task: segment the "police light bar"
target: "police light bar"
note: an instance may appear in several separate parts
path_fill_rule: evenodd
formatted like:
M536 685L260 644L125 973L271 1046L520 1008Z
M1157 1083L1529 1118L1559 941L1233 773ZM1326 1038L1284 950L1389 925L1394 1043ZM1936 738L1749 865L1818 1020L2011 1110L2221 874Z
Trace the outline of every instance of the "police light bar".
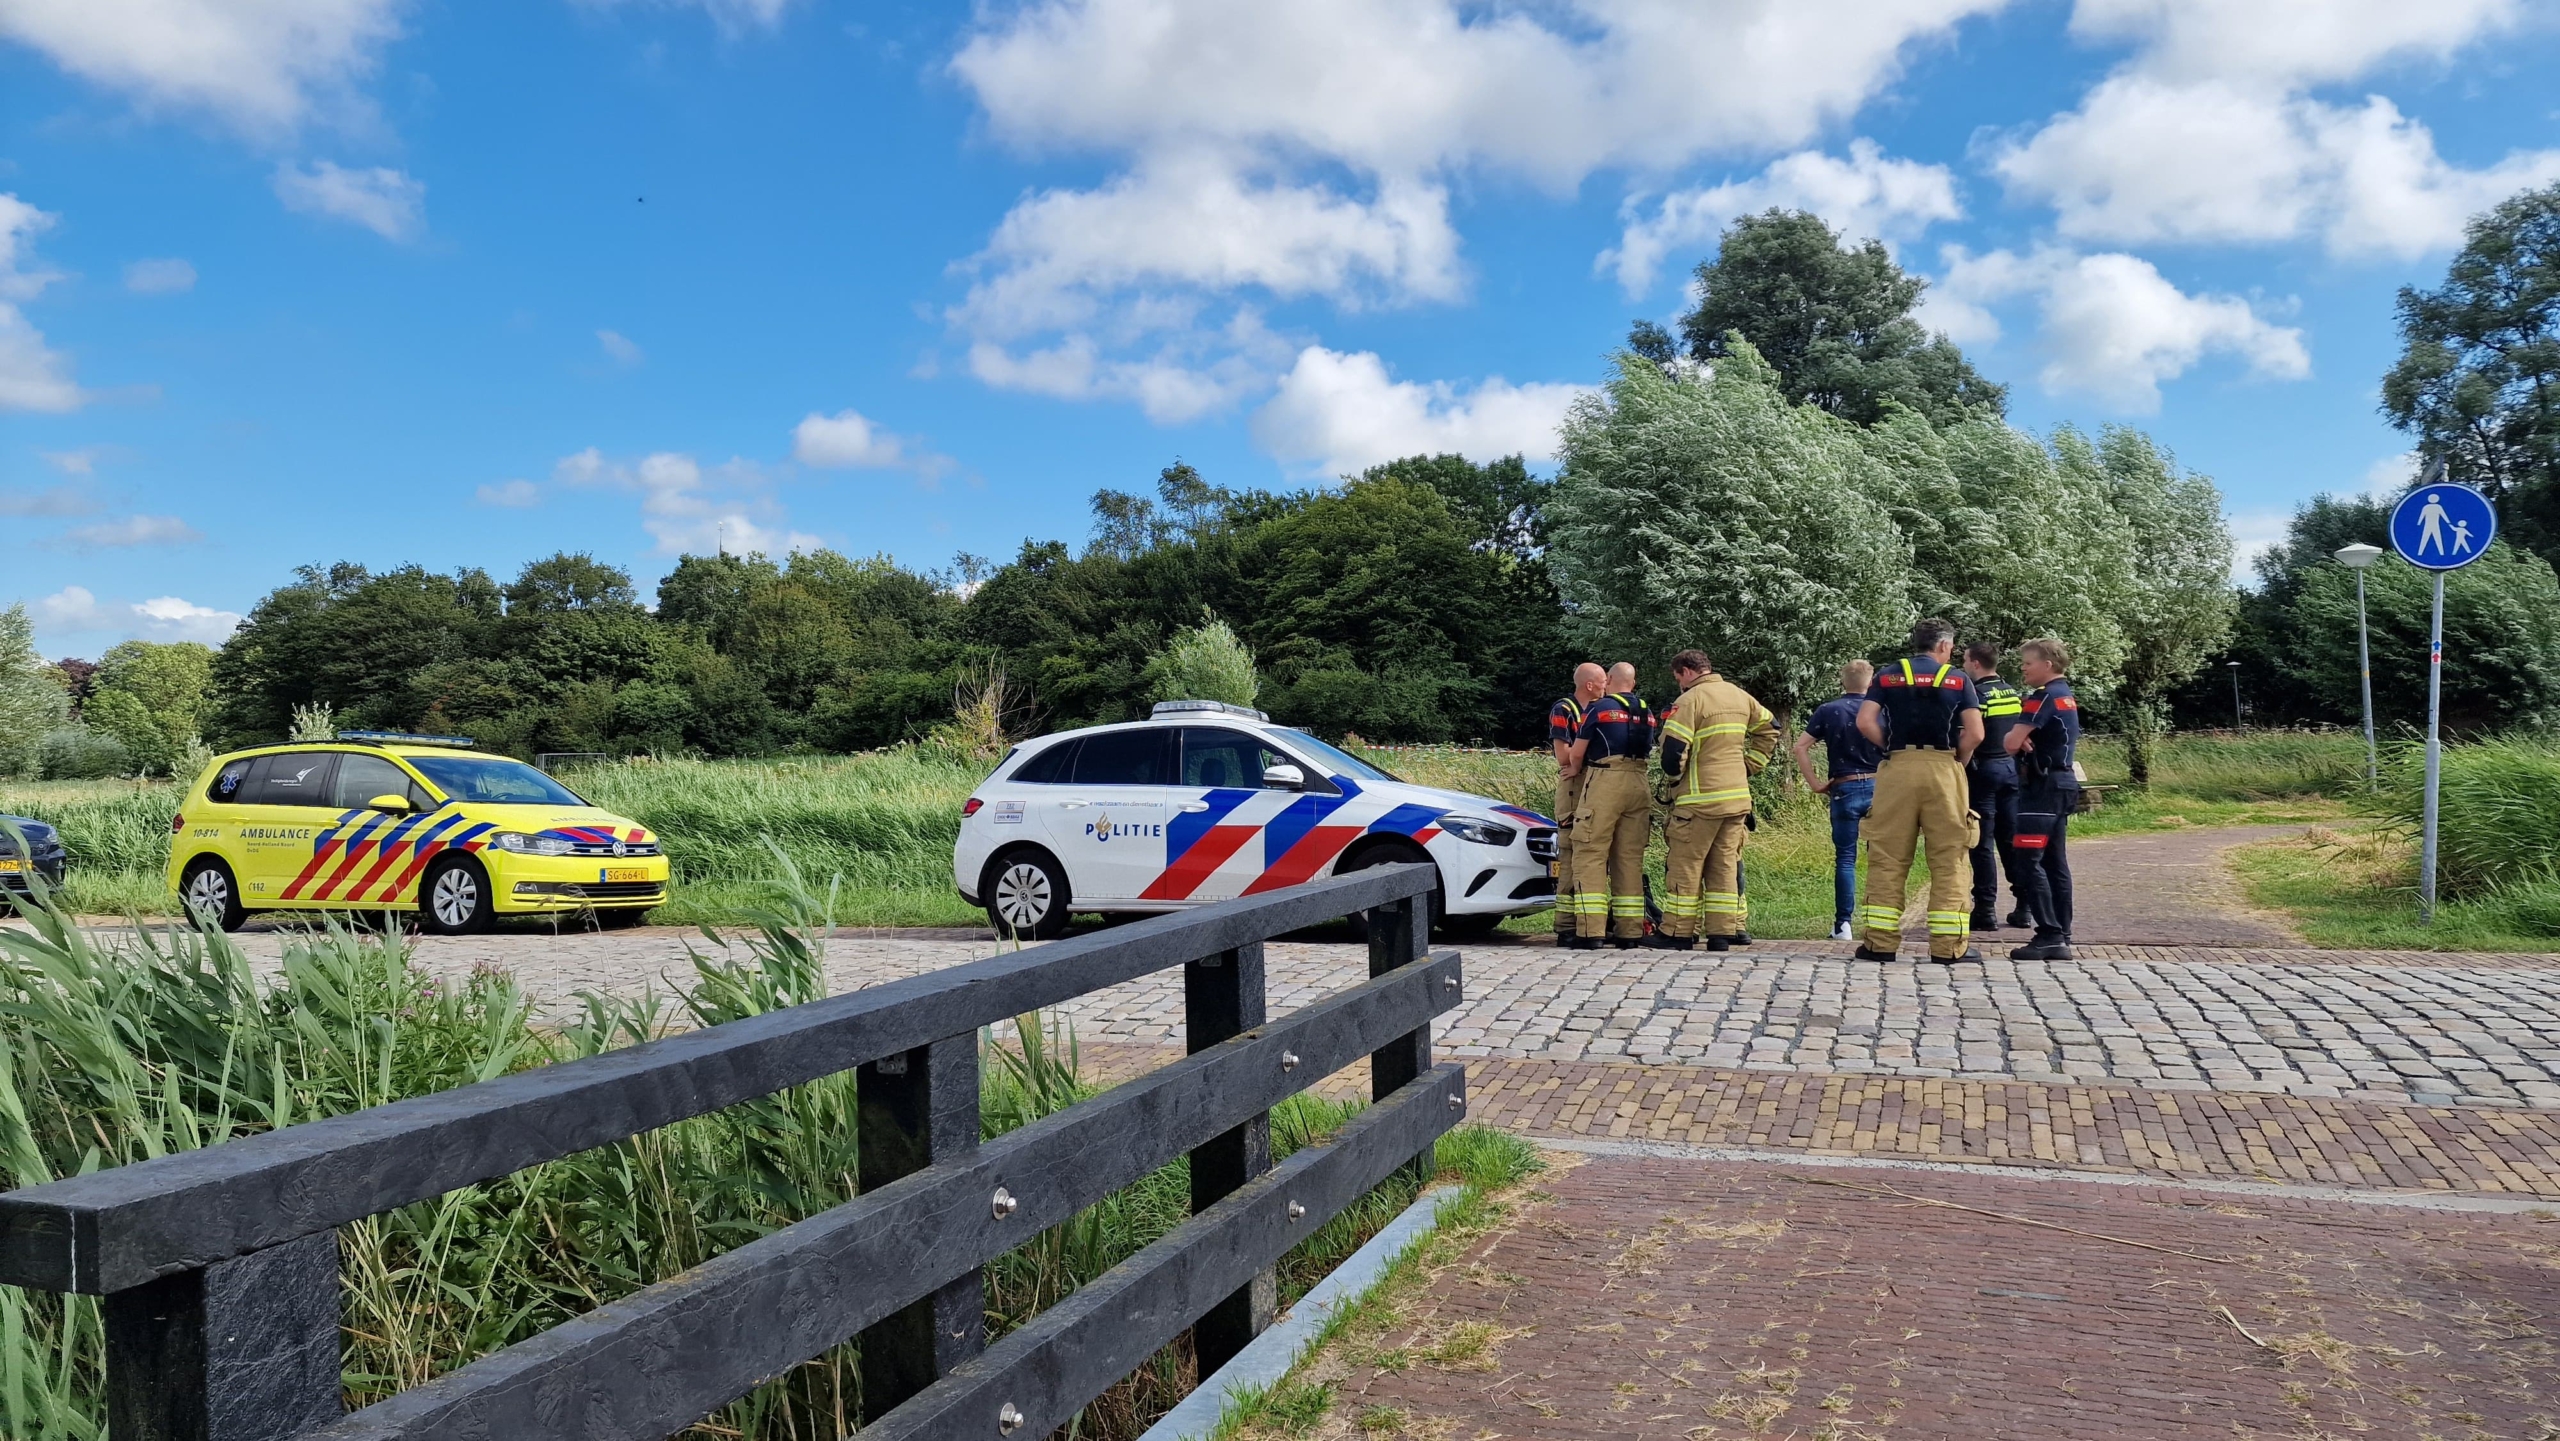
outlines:
M400 744L471 748L475 746L474 740L467 737L361 730L343 730L336 733L338 741L377 744Z
M1269 719L1268 715L1260 710L1215 701L1201 700L1170 700L1156 703L1152 708L1150 719L1171 715L1209 713L1230 715L1266 723Z

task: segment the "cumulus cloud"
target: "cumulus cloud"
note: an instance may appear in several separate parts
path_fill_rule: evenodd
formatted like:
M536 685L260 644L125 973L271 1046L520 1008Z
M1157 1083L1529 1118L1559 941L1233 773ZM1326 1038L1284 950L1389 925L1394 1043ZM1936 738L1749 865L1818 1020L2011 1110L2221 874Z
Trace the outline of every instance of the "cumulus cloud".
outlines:
M1814 150L1799 151L1772 162L1758 175L1709 187L1675 190L1647 208L1629 201L1621 243L1598 256L1597 269L1613 273L1627 295L1635 298L1651 288L1668 253L1712 243L1735 217L1775 208L1814 212L1852 241L1874 238L1890 241L1913 238L1933 222L1958 220L1964 216L1952 172L1944 166L1886 157L1874 140L1855 139L1845 160Z
M581 487L606 487L639 494L643 523L661 555L760 552L775 555L820 548L822 538L789 529L761 471L740 458L706 469L690 454L655 452L633 462L610 459L591 446L555 463L553 481Z
M182 293L192 289L199 277L191 262L178 258L136 260L127 266L124 273L124 286L130 293L145 295Z
M118 638L140 638L161 641L191 640L218 647L240 624L243 616L167 595L135 603L101 602L89 589L74 585L36 602L36 619L47 627L70 631L103 632Z
M820 468L892 468L906 463L900 438L883 431L856 410L848 408L830 416L812 412L796 425L793 434L793 458L802 464Z
M599 346L608 359L621 366L630 367L639 366L645 359L645 353L639 345L616 331L609 329L600 329L595 333Z
M2380 458L2367 467L2358 480L2357 492L2378 501L2395 502L2414 485L2420 474L2420 456L2416 450L2407 450Z
M42 459L62 474L86 477L95 474L98 463L109 457L115 448L101 445L93 445L72 450L56 452L38 452Z
M537 504L540 498L539 487L530 480L517 478L494 484L483 483L476 488L475 499L479 504L501 508L528 508Z
M1852 113L1895 75L1909 49L2004 0L1850 0L1835 6L1700 6L1688 0L1625 0L1553 10L1436 0L1037 0L982 9L951 70L976 95L996 139L1027 153L1101 153L1116 168L1091 188L1041 190L1022 199L963 270L972 287L948 319L970 344L970 369L985 382L1053 395L1137 399L1159 421L1184 420L1255 393L1295 363L1300 345L1270 343L1257 318L1234 344L1235 323L1274 300L1316 299L1344 309L1446 302L1462 297L1467 279L1448 199L1452 183L1477 175L1524 180L1562 196L1604 165L1658 173L1711 153L1799 144Z
M2160 384L2183 374L2211 354L2238 358L2251 374L2269 379L2302 379L2311 369L2301 330L2270 323L2238 296L2187 294L2146 261L2125 253L2085 255L2054 247L2023 255L2001 249L1977 256L1949 246L1947 271L1925 298L1921 319L1965 344L1997 340L2001 328L1993 307L2014 300L2031 300L2040 312L2039 343L2045 358L2038 380L2047 391L2089 394L2120 410L2137 413L2157 411Z
M654 0L661 7L692 6L702 9L724 33L736 33L759 29L770 30L778 26L784 14L792 7L794 0ZM639 3L643 0L576 0L579 4L600 10Z
M1484 461L1517 452L1535 460L1551 460L1564 410L1589 387L1558 383L1514 384L1493 376L1464 389L1448 382L1394 381L1380 357L1372 352L1344 353L1313 346L1305 348L1251 423L1254 436L1266 451L1290 466L1315 474L1342 475L1406 455L1456 452Z
M182 110L208 114L240 130L269 138L291 130L322 108L358 108L353 88L376 69L381 51L398 33L403 0L0 0L0 36L36 49L69 73L127 96L147 111Z
M66 548L86 550L126 548L187 543L202 539L202 533L179 518L170 516L130 515L72 528L54 542Z
M389 167L345 168L325 159L309 164L280 163L271 178L273 189L288 210L349 221L393 241L411 240L423 231L425 183Z
M2233 559L2229 576L2232 584L2254 589L2257 582L2256 566L2259 558L2283 544L2289 533L2292 513L2281 510L2226 511L2225 522L2233 541Z
M96 501L84 488L74 485L58 485L39 490L0 490L0 515L26 517L62 517L86 514L96 509Z
M2095 242L2267 243L2311 236L2336 255L2408 258L2459 244L2464 217L2517 190L2560 178L2560 149L2519 150L2486 167L2464 168L2443 159L2428 128L2379 94L2348 105L2314 98L2313 88L2351 81L2386 63L2418 59L2440 62L2521 20L2515 0L2452 0L2424 6L2375 0L2084 0L2075 8L2074 33L2095 42L2132 42L2137 51L2068 112L1995 148L1990 163L2015 195L2052 204L2063 236Z
M16 303L34 298L59 275L33 266L31 241L58 219L9 193L0 192L0 411L66 412L78 408L86 397L70 377L68 360L52 349Z

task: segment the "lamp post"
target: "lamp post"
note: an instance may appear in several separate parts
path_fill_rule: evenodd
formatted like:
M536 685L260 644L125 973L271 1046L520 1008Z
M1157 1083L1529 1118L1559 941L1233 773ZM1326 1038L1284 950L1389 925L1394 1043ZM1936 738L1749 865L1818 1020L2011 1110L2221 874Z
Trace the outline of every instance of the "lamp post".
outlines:
M2334 551L2335 558L2355 573L2359 606L2359 657L2364 735L2368 752L2368 790L2378 791L2378 755L2372 697L2369 651L2369 629L2366 616L2365 571L2384 553L2381 547L2363 543L2353 543Z
M2234 711L2234 732L2236 737L2243 729L2240 684L2240 672L2241 662L2237 660L2225 662L2231 675Z

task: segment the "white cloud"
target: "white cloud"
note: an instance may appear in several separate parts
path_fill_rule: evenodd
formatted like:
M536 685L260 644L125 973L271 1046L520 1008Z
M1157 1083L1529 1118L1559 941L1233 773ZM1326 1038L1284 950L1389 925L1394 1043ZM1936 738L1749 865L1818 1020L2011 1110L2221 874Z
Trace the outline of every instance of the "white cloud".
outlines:
M599 329L596 334L599 345L606 356L618 365L633 367L645 361L645 353L639 345L616 331L609 329Z
M1995 149L1990 162L2014 194L2052 204L2063 236L2095 242L2265 243L2316 236L2333 255L2409 258L2459 244L2463 219L2510 193L2560 177L2560 149L2516 151L2481 169L2453 165L2438 154L2431 131L2379 94L2349 105L2314 98L2314 87L2347 83L2388 62L2449 60L2465 47L2520 23L2517 0L2450 0L2419 6L2396 0L2080 0L2072 27L2084 40L2134 43L2136 52L2069 111Z
M1589 387L1558 383L1512 384L1496 376L1465 389L1443 381L1427 383L1392 380L1381 357L1368 351L1348 354L1312 346L1303 350L1271 399L1255 415L1251 426L1258 444L1288 465L1317 474L1342 475L1404 456L1453 452L1483 461L1518 452L1540 462L1552 457L1563 412Z
M1874 140L1854 139L1845 161L1816 150L1799 151L1772 162L1758 175L1709 187L1678 190L1664 197L1647 212L1630 200L1621 243L1598 256L1597 267L1613 273L1630 298L1651 288L1668 253L1713 242L1733 219L1773 208L1811 211L1850 239L1909 239L1934 222L1960 219L1963 214L1952 173L1944 166L1886 157Z
M98 463L110 455L112 448L105 446L89 446L73 450L58 452L38 452L45 461L63 474L86 477L95 474Z
M170 595L131 604L100 602L90 590L74 585L36 602L36 619L47 626L69 631L104 632L118 638L141 638L160 641L191 640L219 646L242 623L241 615L196 604Z
M2395 502L2418 480L2420 457L2414 449L2376 459L2359 478L2355 492L2372 499L2387 502Z
M78 408L86 398L70 377L68 361L50 347L15 302L32 299L59 276L54 272L32 268L32 238L55 223L56 217L8 193L0 192L0 411L66 412Z
M96 500L84 489L75 485L56 485L42 490L22 491L0 490L0 515L31 517L62 517L86 514L96 508Z
M824 544L820 537L788 529L759 469L740 458L707 470L692 456L670 452L652 453L635 462L612 461L592 446L555 463L553 481L576 486L610 487L640 494L643 523L661 555L759 552L776 555L818 548Z
M325 159L308 165L280 164L270 179L276 194L288 210L346 220L396 242L412 239L423 230L425 183L389 167L345 168Z
M382 48L398 34L403 0L0 0L0 38L13 39L45 54L65 71L130 97L144 109L206 112L242 131L271 136L292 130L319 108L357 109L353 88L376 69Z
M2256 510L2226 513L2225 520L2233 541L2233 559L2230 575L2231 584L2255 589L2256 563L2259 557L2281 545L2288 538L2292 512L2280 510Z
M794 0L656 0L659 5L672 8L689 4L700 8L725 32L734 34L753 29L769 30L778 26L784 14L792 7ZM639 0L575 0L581 5L601 10L639 2Z
M496 484L481 484L476 488L475 499L479 504L502 508L526 508L536 505L540 498L539 487L530 480L515 478Z
M182 293L193 289L199 275L190 262L178 258L136 260L125 268L124 286L130 293L148 295Z
M2038 378L2046 391L2088 393L2121 410L2148 414L2159 407L2159 384L2178 377L2212 354L2238 357L2254 376L2301 380L2311 372L2301 330L2270 323L2238 296L2187 294L2145 260L2123 253L2083 255L2057 248L2021 255L2001 249L1978 256L1948 247L1948 270L1926 296L1920 319L1965 344L1995 341L2001 331L1992 307L2014 299L2033 299L2041 312L2040 346L2046 359Z
M793 430L793 458L802 464L820 468L891 468L907 463L900 439L881 430L857 411L849 408L830 416L810 412Z
M986 382L1060 396L1135 398L1160 422L1188 419L1269 386L1299 351L1251 323L1245 348L1230 335L1258 304L1306 298L1346 308L1446 302L1463 296L1466 276L1448 206L1451 185L1476 175L1525 180L1562 196L1604 165L1658 173L1712 153L1800 144L1857 109L1895 75L1912 47L2005 0L1850 0L1838 6L1703 6L1688 0L1622 0L1551 7L1489 6L1451 0L1038 0L983 10L951 67L982 104L995 138L1028 153L1101 153L1115 169L1092 188L1039 190L1020 201L965 270L973 286L948 318L970 345L970 369Z
M202 533L179 518L170 516L130 515L73 528L57 538L56 544L75 549L104 549L188 543L202 539Z

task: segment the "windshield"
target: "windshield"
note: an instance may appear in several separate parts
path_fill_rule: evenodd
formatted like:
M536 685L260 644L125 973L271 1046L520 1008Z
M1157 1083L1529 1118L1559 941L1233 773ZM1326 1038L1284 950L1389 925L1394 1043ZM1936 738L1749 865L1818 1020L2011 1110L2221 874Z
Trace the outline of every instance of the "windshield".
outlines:
M475 803L586 806L587 802L544 773L519 761L494 757L450 755L412 756L403 757L452 800Z
M1395 775L1301 731L1291 730L1298 738L1295 744L1310 752L1319 760L1337 772L1358 778L1402 783L1402 778Z

